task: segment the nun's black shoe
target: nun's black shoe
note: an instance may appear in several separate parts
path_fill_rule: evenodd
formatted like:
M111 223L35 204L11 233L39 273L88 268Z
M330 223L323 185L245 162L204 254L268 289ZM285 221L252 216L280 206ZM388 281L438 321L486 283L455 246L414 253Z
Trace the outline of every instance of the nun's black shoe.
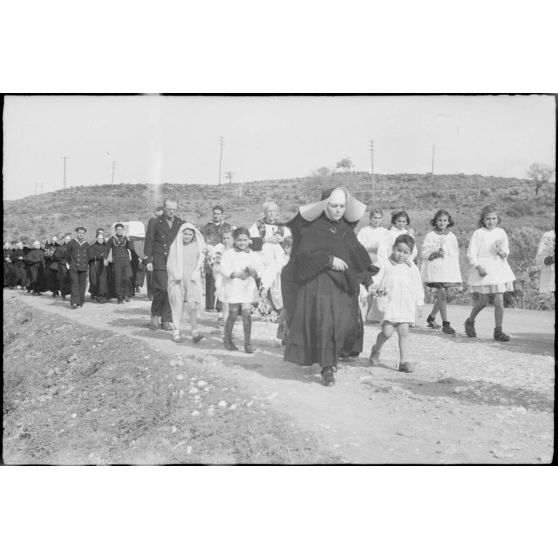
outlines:
M335 369L333 367L327 366L329 367L324 367L321 371L322 380L322 384L327 387L332 386L335 384L335 380L334 373Z

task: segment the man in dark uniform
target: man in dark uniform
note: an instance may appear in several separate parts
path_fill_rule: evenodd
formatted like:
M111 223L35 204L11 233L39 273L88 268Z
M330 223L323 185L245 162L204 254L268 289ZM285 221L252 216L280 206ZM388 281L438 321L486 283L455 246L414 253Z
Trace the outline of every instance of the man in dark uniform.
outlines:
M67 261L67 266L70 272L71 290L71 294L70 301L72 310L83 306L85 298L85 294L88 270L88 252L89 244L85 239L86 230L83 226L75 228L78 237L69 241L66 255Z
M222 242L222 232L231 230L230 225L224 221L223 215L224 211L223 206L217 205L212 208L212 222L208 222L202 230L205 240L208 245L214 246ZM205 276L206 310L213 311L215 306L215 282L210 262L206 259L204 268Z
M163 206L163 215L150 220L147 228L144 249L147 263L145 268L152 273L151 277L153 293L153 299L151 309L151 328L158 328L160 319L162 328L166 330L172 330L172 316L168 297L167 284L168 280L167 273L167 260L170 247L176 236L180 227L184 221L174 215L177 208L177 201L170 199L165 199Z

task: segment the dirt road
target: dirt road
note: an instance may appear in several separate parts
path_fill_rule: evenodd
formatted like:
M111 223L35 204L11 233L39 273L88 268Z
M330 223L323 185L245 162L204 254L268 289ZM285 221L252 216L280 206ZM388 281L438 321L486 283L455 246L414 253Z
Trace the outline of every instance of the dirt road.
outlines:
M365 350L359 361L339 367L336 386L327 389L321 385L318 367L301 367L283 362L281 344L275 337L275 323L254 322L253 341L258 348L257 354L231 353L223 349L220 329L215 326L216 314L203 313L200 329L206 337L198 346L188 342L181 345L172 344L170 333L147 329L150 302L142 295L125 305L86 303L82 309L72 311L67 303L46 295L34 297L22 292L4 290L4 297L17 297L29 305L102 330L144 341L152 348L173 355L194 356L216 375L235 379L257 397L288 416L297 426L314 433L324 448L348 463L549 463L553 457L554 367L554 313L507 309L503 329L513 337L511 343L497 343L492 340L493 311L484 311L477 320L478 339L464 337L462 324L470 308L459 306L450 306L450 318L459 335L452 337L421 327L412 330L412 352L417 371L411 375L397 372L397 344L395 338L389 341L382 352L382 367L370 368L366 358L378 332L378 325L365 325ZM236 337L241 336L241 325L236 325Z

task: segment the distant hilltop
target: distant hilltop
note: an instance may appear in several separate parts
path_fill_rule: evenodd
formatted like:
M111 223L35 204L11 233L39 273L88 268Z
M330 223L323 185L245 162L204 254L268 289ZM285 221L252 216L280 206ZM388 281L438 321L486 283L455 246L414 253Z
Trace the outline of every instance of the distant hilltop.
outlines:
M322 190L337 186L345 186L358 198L369 205L372 199L371 174L363 172L343 172L320 176L215 185L189 184L131 184L76 186L14 201L4 200L4 238L26 237L36 238L73 230L78 224L86 227L89 233L99 227L108 230L115 221L140 220L146 222L153 214L153 210L167 196L176 198L179 204L178 215L201 225L210 219L212 205L219 204L225 207L228 221L250 225L260 214L263 201L272 200L278 203L284 220L292 217L300 205L319 198ZM434 208L445 207L455 212L473 217L481 206L491 203L499 203L504 214L514 219L533 218L550 222L554 220L555 183L546 184L536 197L533 182L523 179L460 174L452 175L405 174L375 175L375 205L388 212L392 209L404 208L413 213L426 214Z

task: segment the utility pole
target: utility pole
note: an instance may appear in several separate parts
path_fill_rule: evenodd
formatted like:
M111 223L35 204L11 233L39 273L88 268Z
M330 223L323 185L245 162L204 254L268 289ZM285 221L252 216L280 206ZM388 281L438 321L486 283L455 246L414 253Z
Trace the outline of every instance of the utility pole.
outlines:
M435 151L435 144L433 144L432 154L432 158L431 177L431 185L434 186L434 169Z
M112 171L111 182L111 186L115 185L114 184L114 180L115 168L116 162L117 161L113 160L112 165Z
M66 160L70 158L66 156L64 156L62 157L63 161L63 188L66 189L66 179L67 175L66 170Z
M224 139L221 135L220 140L220 156L219 169L219 173L218 186L222 185L221 184L221 175L222 161L223 147Z
M371 140L371 163L372 185L372 201L375 208L375 182L374 161L374 142L375 141Z
M34 195L35 196L37 196L38 190L38 182L35 182Z

